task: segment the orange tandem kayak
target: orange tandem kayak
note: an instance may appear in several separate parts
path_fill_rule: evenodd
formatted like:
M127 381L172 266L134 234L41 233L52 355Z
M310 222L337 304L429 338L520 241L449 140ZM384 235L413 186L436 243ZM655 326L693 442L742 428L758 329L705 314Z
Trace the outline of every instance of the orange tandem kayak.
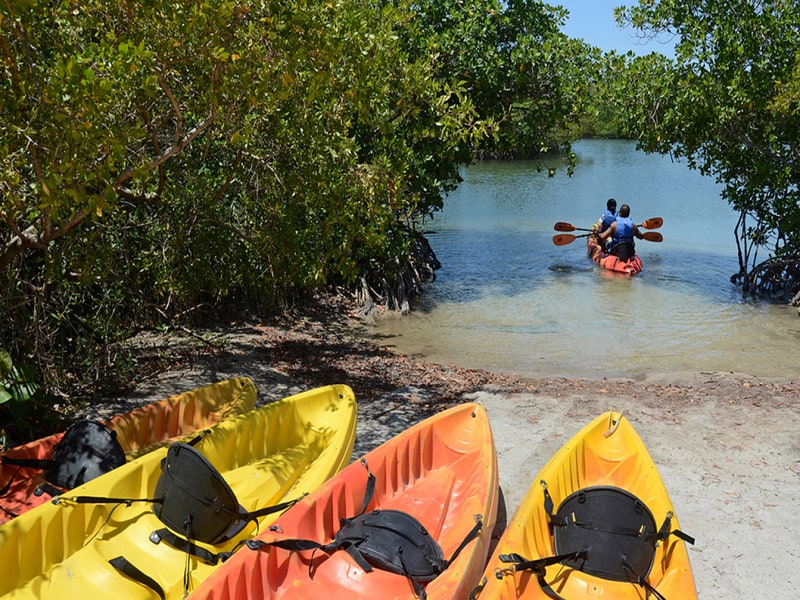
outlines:
M589 235L587 238L587 253L591 259L605 269L615 272L630 275L634 275L640 273L643 268L641 258L635 253L631 258L624 260L614 255L604 252L595 235Z
M475 596L478 600L543 599L562 598L568 600L603 598L618 600L642 600L646 598L673 600L696 600L697 594L685 542L695 541L680 531L674 507L653 461L633 426L618 413L607 412L587 425L555 454L539 473L508 525L489 561Z
M441 412L412 427L366 454L284 513L265 531L234 555L189 596L193 600L222 600L268 598L339 598L356 599L467 598L483 570L496 518L499 493L495 446L485 409L477 404L465 404ZM419 544L439 555L426 554L420 571L420 557L400 542L381 543L415 520L416 527L404 533L425 540ZM436 568L424 575L419 574L434 562ZM386 563L394 563L396 569L386 568Z
M254 382L247 377L238 377L208 385L163 399L110 418L105 424L115 438L128 461L155 448L212 426L224 419L245 413L254 407L257 394ZM52 458L54 450L63 437L64 431L6 450L0 454L0 525L29 510L50 500L52 496L47 490L59 494L65 489L48 486L48 468L25 466L26 461L39 461L45 463Z

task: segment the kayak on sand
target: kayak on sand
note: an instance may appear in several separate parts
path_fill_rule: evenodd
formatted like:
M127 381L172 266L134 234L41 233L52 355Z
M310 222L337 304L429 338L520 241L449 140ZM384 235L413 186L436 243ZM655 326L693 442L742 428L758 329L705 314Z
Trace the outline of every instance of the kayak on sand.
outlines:
M282 515L230 559L192 594L191 600L274 600L296 598L390 599L439 598L466 599L484 569L497 514L499 495L496 451L486 410L477 404L468 403L440 412L413 426L366 454L361 461L352 463Z
M129 462L15 518L0 527L0 561L5 567L0 574L0 598L108 598L132 600L178 600L195 588L248 539L264 529L290 504L315 489L349 463L355 438L357 406L353 391L345 385L331 385L294 395L221 422L187 443L181 442L157 449Z
M472 596L478 600L553 599L576 600L594 598L622 600L664 599L696 600L697 594L686 545L695 541L680 530L676 512L658 470L644 444L629 421L618 412L610 411L597 417L563 445L536 476L489 559L480 584Z
M257 394L254 382L247 377L237 377L194 389L137 408L129 412L114 416L104 423L89 421L77 421L65 432L61 432L20 445L0 453L0 525L70 489L154 449L185 437L212 426L223 420L249 411L254 407ZM96 443L116 449L116 461L103 460ZM94 452L85 450L94 446Z

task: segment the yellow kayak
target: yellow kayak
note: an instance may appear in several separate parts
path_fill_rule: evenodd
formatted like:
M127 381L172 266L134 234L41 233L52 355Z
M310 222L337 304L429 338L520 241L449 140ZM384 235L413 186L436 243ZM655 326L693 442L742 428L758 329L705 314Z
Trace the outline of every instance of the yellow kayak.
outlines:
M314 490L349 463L354 443L357 406L353 391L345 385L332 385L297 394L217 424L192 445L180 442L154 450L0 526L0 598L56 598L175 599L184 597L248 539L260 532L281 513L263 514L272 507L293 501Z
M472 593L478 600L530 598L577 600L590 598L683 600L696 599L697 594L685 542L694 543L693 539L680 531L675 511L655 464L632 425L618 413L608 411L587 425L555 454L540 472L509 523L486 567L481 586Z
M209 427L227 418L248 412L254 408L257 394L253 381L245 377L237 377L187 391L137 408L129 412L111 417L104 425L113 433L126 462L151 450ZM65 485L49 476L45 467L31 467L31 463L49 461L66 433L60 432L10 449L0 453L0 487L4 491L0 495L0 525L25 512L50 500L52 496L61 493ZM88 481L87 476L80 481Z

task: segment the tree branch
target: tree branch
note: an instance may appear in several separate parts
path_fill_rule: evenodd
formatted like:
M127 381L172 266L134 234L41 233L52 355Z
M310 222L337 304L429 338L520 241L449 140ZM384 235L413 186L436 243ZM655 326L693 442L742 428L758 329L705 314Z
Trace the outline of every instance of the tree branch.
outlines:
M147 166L148 171L155 169L180 152L185 148L198 136L213 124L214 116L212 115L187 133L185 137L152 160ZM112 185L117 191L124 182L132 178L135 171L132 167L122 172L115 180Z

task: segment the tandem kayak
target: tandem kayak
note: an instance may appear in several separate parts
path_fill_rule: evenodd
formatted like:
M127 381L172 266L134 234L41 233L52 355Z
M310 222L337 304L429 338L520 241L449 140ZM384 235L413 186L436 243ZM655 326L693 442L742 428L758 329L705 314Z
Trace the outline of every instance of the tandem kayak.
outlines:
M331 385L291 396L221 422L189 443L179 442L154 450L0 526L0 598L57 598L174 599L183 598L247 540L266 527L286 505L309 493L349 463L354 442L357 408L353 391L345 385Z
M238 377L208 385L160 400L111 418L104 425L113 438L106 441L117 444L124 456L119 461L128 461L159 446L190 435L230 417L245 413L254 407L257 393L253 381L245 377ZM0 456L0 525L65 491L62 480L55 474L58 466L51 464L55 452L63 460L71 460L57 449L66 432L60 432L4 451ZM107 469L99 468L85 473L78 478L79 484L88 481L90 476Z
M614 412L607 412L587 425L555 454L539 473L508 525L487 565L481 585L473 594L478 600L562 598L572 600L603 598L626 600L657 598L680 600L697 599L697 594L685 542L695 541L679 530L678 520L664 484L644 444L627 419Z
M641 258L636 254L625 260L604 251L598 239L593 234L586 237L587 243L587 252L590 258L603 268L613 272L630 275L634 275L640 273L643 267Z
M467 598L483 570L497 514L499 494L495 446L485 409L476 404L464 404L434 415L394 437L349 466L277 519L273 525L231 558L191 595L191 600L227 600L295 598L361 599Z

